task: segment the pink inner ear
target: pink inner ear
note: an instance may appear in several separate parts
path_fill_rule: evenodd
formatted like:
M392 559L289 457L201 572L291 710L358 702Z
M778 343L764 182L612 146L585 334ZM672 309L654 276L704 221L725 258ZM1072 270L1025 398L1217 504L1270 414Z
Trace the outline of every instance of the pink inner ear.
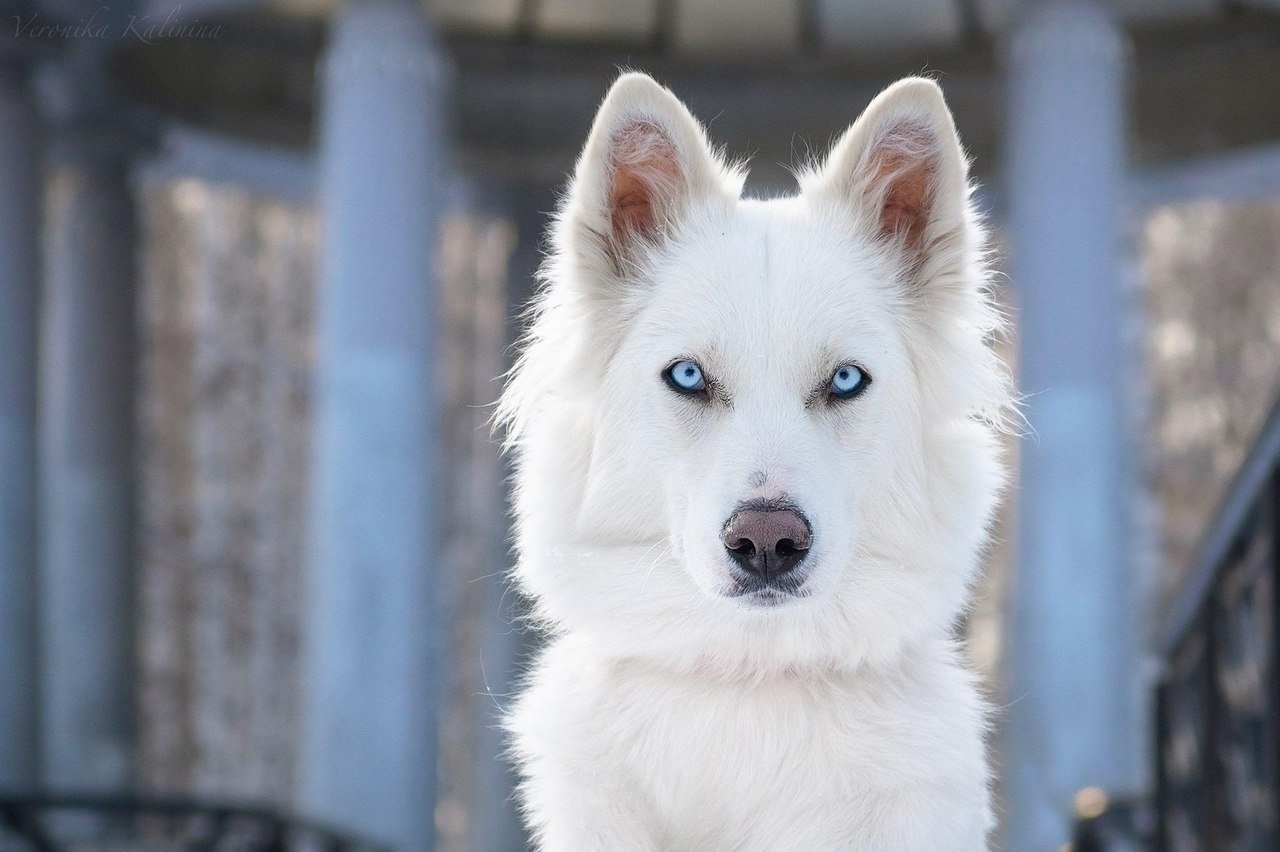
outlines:
M652 121L637 120L625 124L616 131L612 139L610 163L611 177L608 199L611 225L615 242L621 247L628 247L638 238L651 241L658 237L667 208L680 188L683 178L675 146L660 126Z
M882 236L902 239L909 248L916 250L921 248L931 212L932 186L936 169L936 139L926 128L913 122L903 122L890 128L873 149L870 159L874 186L882 187L880 218Z

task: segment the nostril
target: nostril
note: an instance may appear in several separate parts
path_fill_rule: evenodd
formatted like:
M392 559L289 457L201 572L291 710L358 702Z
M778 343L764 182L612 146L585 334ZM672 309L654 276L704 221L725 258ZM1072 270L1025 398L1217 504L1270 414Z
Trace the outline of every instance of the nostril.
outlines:
M775 546L776 552L780 555L803 553L809 549L810 545L810 538L806 535L798 535L793 538L789 537L780 539Z
M749 558L755 554L756 548L753 542L748 539L742 538L738 538L735 542L726 544L727 549L735 553Z

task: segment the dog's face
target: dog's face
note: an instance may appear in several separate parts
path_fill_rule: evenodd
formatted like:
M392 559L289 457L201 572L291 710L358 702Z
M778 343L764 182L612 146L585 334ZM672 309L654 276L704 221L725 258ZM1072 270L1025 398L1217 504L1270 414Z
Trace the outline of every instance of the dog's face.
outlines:
M757 661L865 656L929 630L945 630L962 605L1000 476L989 422L1009 401L1006 374L985 343L996 322L983 290L979 232L968 205L965 163L941 94L928 80L905 81L882 94L838 143L823 166L802 176L800 195L767 202L740 199L742 178L711 151L698 124L672 95L642 75L625 75L600 110L557 225L538 316L502 405L520 453L517 502L522 582L552 621L586 630L626 651L683 642L686 656L732 657L735 640Z
M876 273L876 258L840 231L841 221L823 221L802 205L747 204L710 211L656 253L647 276L649 292L626 329L606 371L602 391L611 400L634 396L601 423L613 452L642 460L662 509L663 533L675 557L703 593L750 610L795 605L805 598L831 593L859 545L860 507L865 496L892 474L898 457L910 454L910 429L902 414L915 408L915 388L896 318L895 282Z

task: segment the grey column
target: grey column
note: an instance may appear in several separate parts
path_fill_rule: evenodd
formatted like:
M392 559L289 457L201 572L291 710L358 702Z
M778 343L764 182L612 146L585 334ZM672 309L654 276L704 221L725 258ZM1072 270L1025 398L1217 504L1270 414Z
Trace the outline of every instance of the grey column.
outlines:
M29 96L25 73L0 64L0 216L0 790L28 787L37 781L37 717L36 587L37 501L36 464L37 308L39 284L39 229L42 185L37 116Z
M126 142L111 130L67 129L59 139L49 201L46 290L41 329L41 583L43 750L44 781L55 788L118 789L133 779L133 649L135 358L135 213L128 179Z
M1131 306L1123 296L1120 199L1125 179L1126 42L1112 10L1086 0L1029 4L1015 21L1007 48L1009 237L1020 346L1020 381L1033 434L1022 443L1017 572L1010 644L1005 786L1009 794L1006 849L1054 850L1067 840L1074 792L1090 785L1130 793L1141 778L1142 732L1138 695L1142 614L1135 599L1136 567L1128 542L1134 494L1124 392L1137 370L1121 338Z
M416 3L381 1L349 4L335 19L323 75L320 153L324 248L318 301L313 496L310 518L303 710L305 718L300 804L310 814L358 829L407 850L432 846L436 755L437 620L435 595L436 501L434 452L438 438L432 331L436 222L444 191L440 164L445 143L441 97L443 67L429 27Z

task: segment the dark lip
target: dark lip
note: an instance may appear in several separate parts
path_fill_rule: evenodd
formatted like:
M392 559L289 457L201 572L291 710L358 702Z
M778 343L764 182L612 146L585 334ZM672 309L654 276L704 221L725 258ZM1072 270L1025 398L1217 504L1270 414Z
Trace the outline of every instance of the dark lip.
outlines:
M747 582L740 580L735 582L734 586L723 594L732 599L747 597L753 597L759 600L774 603L793 598L797 599L809 596L810 590L804 587L804 578L797 581L787 582L788 577L782 580L767 582L763 581Z
M727 597L734 598L769 593L781 597L792 597L799 598L806 597L812 592L806 585L812 571L805 569L786 573L779 577L775 576L767 579L756 575L749 575L744 572L732 572L731 577L731 587L723 593Z
M802 591L797 593L783 591L768 587L763 587L754 591L739 591L728 594L727 597L737 600L743 600L755 608L766 609L778 607L790 601L801 599L808 595Z

